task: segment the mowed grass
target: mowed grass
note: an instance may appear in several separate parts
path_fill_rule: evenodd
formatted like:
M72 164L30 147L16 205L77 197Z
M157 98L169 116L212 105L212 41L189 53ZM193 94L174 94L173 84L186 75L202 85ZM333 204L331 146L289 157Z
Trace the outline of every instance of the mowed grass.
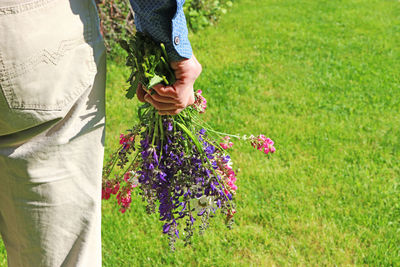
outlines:
M306 266L345 265L400 266L400 5L400 1L346 0L319 1L295 0L237 0L230 12L223 17L218 26L204 30L192 36L191 40L196 56L203 65L203 72L196 85L208 99L209 108L204 117L215 129L238 134L255 134L264 133L275 141L277 152L269 159L246 144L235 143L232 153L234 165L238 170L237 212L235 229L231 230L224 228L222 215L215 218L204 236L195 236L192 247L183 247L179 241L175 253L169 252L167 238L160 233L162 224L155 216L147 216L140 198L134 199L131 213L119 214L112 201L103 201L102 241L103 240L103 266L239 266L302 265ZM122 63L109 62L107 104L108 115L107 124L106 155L117 146L119 133L127 129L135 122L137 101L124 100L125 80L128 74ZM3 262L4 248L0 245L0 266Z

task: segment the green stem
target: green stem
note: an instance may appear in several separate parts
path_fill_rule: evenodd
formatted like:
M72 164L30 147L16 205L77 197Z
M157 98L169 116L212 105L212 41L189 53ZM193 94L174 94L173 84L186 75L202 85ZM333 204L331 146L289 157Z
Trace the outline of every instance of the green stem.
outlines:
M134 158L127 168L125 170L123 173L124 174L129 170L136 161L137 156L139 155L139 150L134 157Z
M107 169L107 175L103 178L107 179L110 175L115 166L115 165L118 160L118 156L116 155L118 152L122 147L121 145L112 155L114 155L113 159L112 160L112 165L111 167Z
M159 122L160 132L161 138L160 157L159 157L161 160L161 157L163 150L164 137L164 133L162 121L162 116L159 115L158 118L159 116Z
M165 45L162 43L161 42L160 46L164 55L165 58L168 62L169 60L168 55L166 51Z
M219 135L223 135L233 137L239 139L241 139L241 137L237 135L234 135L226 133L213 130L207 123L203 122L201 122L207 126L206 130L217 134ZM194 123L199 126L203 126L198 122L195 120L197 119L193 120Z
M157 134L158 136L158 114L156 113L154 113L153 121L152 126L153 124L154 131L152 140L152 144L154 147L155 138Z
M197 148L200 153L204 155L204 151L201 145L197 139L189 129L183 124L179 122L176 122L179 127L191 138Z

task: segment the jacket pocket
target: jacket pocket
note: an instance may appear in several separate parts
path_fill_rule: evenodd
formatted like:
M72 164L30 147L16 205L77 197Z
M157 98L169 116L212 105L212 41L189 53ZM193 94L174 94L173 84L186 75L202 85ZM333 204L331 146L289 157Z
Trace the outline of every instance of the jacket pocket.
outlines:
M94 41L97 37L96 24L96 14L91 0L38 0L14 7L7 7L7 9L0 7L0 86L10 109L37 110L52 111L61 110L79 96L86 89L91 85L97 70L93 52Z

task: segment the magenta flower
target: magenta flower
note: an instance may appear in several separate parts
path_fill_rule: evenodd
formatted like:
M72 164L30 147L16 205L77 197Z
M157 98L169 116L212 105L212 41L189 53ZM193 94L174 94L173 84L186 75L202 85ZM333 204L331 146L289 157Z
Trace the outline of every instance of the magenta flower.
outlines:
M202 90L198 90L195 94L195 103L193 105L198 112L200 113L204 113L206 108L207 108L207 101L202 95Z
M223 142L221 143L220 144L221 147L226 150L227 149L231 148L233 146L233 142L230 142L230 138L229 136L225 136L223 139Z
M260 151L264 152L266 154L270 153L274 153L276 150L274 146L274 141L269 138L265 137L264 135L260 134L260 135L256 137L252 136L254 135L250 136L250 139L252 146Z

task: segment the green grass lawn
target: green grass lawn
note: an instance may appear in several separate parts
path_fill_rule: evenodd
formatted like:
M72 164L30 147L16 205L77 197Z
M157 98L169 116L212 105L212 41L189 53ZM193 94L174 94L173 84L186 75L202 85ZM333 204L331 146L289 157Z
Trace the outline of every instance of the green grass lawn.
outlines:
M235 229L225 229L222 216L216 218L204 236L195 236L193 247L183 247L179 241L175 253L169 252L167 238L160 233L161 224L155 216L145 215L144 205L138 198L133 201L132 211L123 215L118 213L111 202L103 202L103 266L202 266L339 265L400 266L400 2L396 0L334 0L330 1L302 0L237 0L229 14L224 15L218 26L204 30L192 36L191 40L196 56L203 65L203 72L196 85L208 99L209 111L203 116L216 129L227 132L243 134L255 134L264 133L275 141L277 152L270 160L247 145L236 143L232 152L235 167L239 169L237 200L238 210ZM136 119L136 101L128 102L123 98L127 73L122 64L109 62L107 97L108 120L107 125L106 155L115 148L120 132L130 127ZM0 266L6 265L4 247L0 244Z

